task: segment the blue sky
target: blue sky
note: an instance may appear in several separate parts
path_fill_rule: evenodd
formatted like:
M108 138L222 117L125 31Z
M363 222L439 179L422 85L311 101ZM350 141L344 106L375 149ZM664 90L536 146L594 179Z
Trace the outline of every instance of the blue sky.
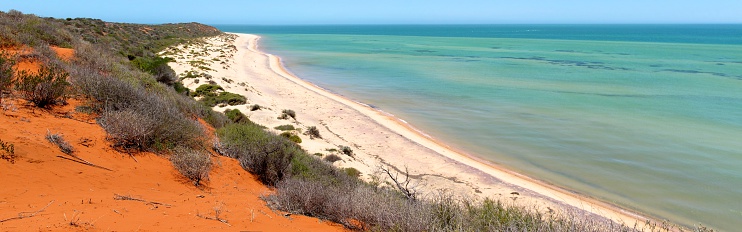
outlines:
M58 18L77 17L99 18L106 21L144 23L189 22L194 21L210 24L496 24L543 23L742 23L742 0L522 0L385 0L363 1L341 0L201 0L197 1L189 0L171 1L149 0L112 1L106 0L1 0L0 10L5 11L12 9L41 16Z

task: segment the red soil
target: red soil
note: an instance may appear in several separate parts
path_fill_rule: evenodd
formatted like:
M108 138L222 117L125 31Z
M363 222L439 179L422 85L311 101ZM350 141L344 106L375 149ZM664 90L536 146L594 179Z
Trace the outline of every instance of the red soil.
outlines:
M270 210L259 197L270 192L270 189L258 182L255 177L242 169L237 161L224 157L212 156L215 166L205 187L197 188L174 169L167 158L150 153L141 153L131 156L113 150L106 139L106 133L89 115L74 112L79 102L73 99L67 105L48 110L36 108L22 100L13 99L4 103L7 109L0 109L0 141L14 144L17 157L14 163L0 159L0 176L3 186L0 190L0 231L212 231L216 230L233 231L345 231L341 226L305 216L292 215ZM76 149L73 155L103 168L86 165L74 160L44 138L48 132L60 134ZM116 195L139 199L144 201L116 199Z

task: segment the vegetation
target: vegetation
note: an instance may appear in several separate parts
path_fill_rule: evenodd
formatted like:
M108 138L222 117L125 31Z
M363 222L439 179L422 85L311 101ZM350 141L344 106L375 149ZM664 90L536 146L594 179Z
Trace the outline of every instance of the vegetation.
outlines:
M178 147L174 151L170 158L173 165L181 174L192 181L195 186L200 186L202 181L207 180L210 169L211 171L212 163L209 154L202 151L188 148Z
M224 90L221 86L213 84L203 84L196 88L196 89L192 94L192 96L197 97L217 96L218 95L218 91L224 91Z
M283 111L282 109L282 114L277 118L280 119L289 119L289 117L295 120L296 120L296 115L295 111L288 109L284 109Z
M70 85L67 81L69 74L65 71L58 67L51 67L44 65L39 68L38 72L34 73L23 71L18 72L18 82L15 87L21 94L23 98L33 103L38 107L46 107L61 102L65 102L67 89Z
M14 81L14 74L13 65L15 65L15 60L8 54L3 51L0 51L0 99L2 99L6 91L11 89L13 85Z
M46 136L45 137L48 141L57 146L63 153L67 154L71 154L75 152L74 148L69 143L65 141L62 135L58 134L52 134L52 133L48 131Z
M340 148L339 146L341 152L346 155L351 156L353 155L353 153L352 149L348 146L341 145Z
M206 96L199 100L204 104L211 107L223 104L234 106L234 105L238 105L245 104L247 100L246 97L238 94L227 92L221 92L215 96Z
M335 163L334 162L342 160L340 157L334 154L331 154L323 158L323 160L331 163Z
M280 136L275 135L263 130L263 128L254 124L230 124L218 130L216 130L221 142L221 150L223 154L232 158L239 160L242 167L258 176L259 180L268 185L274 186L287 175L292 158L304 151L294 143Z
M287 125L282 125L274 127L276 129L282 131L288 131L297 129L292 125L290 124L285 124Z
M280 134L280 136L281 136L288 139L293 142L297 143L297 144L302 142L301 138L297 135L287 131Z
M157 56L153 56L151 57L137 57L131 61L136 67L145 72L152 74L157 81L164 83L168 85L172 85L179 80L174 70L166 63L173 61L173 59L169 58L164 58Z
M14 144L0 140L0 159L3 159L9 161L10 163L14 163L15 161L16 156L14 152Z
M319 138L321 139L322 138L319 131L316 126L309 126L308 128L307 126L307 131L303 134L311 136L310 137L310 139Z
M246 123L251 123L251 122L248 117L239 110L237 109L228 109L223 113L234 123L239 123L237 124Z

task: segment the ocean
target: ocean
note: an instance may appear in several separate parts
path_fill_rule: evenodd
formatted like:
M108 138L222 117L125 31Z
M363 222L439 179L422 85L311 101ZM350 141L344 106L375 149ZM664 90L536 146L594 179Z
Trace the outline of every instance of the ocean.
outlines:
M330 91L390 113L450 146L535 178L630 209L686 226L702 224L723 231L732 231L742 228L742 25L393 25L262 26L223 25L217 27L224 31L262 35L259 46L262 50L282 57L285 66L296 75Z

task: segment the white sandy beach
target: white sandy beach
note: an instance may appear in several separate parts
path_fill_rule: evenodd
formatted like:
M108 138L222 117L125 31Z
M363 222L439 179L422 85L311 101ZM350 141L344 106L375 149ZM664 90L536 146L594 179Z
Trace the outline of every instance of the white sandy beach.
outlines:
M486 197L537 209L546 212L593 213L627 225L643 224L647 219L639 215L599 201L542 182L505 169L491 163L450 148L443 143L427 136L400 120L388 114L322 89L291 74L284 69L279 57L260 51L258 46L259 36L246 34L230 34L230 36L222 36L205 39L203 43L167 49L162 55L176 59L171 65L176 72L182 75L189 71L208 74L212 77L184 78L183 83L192 90L211 80L228 91L246 96L248 104L215 108L220 111L230 108L239 109L253 121L271 128L281 125L291 124L304 130L309 126L317 126L323 139L310 139L308 135L298 134L303 141L300 145L310 153L335 154L343 159L333 164L341 168L352 167L360 171L363 179L385 181L385 177L378 167L390 167L399 171L408 170L418 190L426 196L434 196L443 192L460 196ZM296 111L297 120L284 120L276 119L284 108ZM354 152L352 156L330 151L341 146L350 146ZM250 112L250 106L256 104L265 108Z

